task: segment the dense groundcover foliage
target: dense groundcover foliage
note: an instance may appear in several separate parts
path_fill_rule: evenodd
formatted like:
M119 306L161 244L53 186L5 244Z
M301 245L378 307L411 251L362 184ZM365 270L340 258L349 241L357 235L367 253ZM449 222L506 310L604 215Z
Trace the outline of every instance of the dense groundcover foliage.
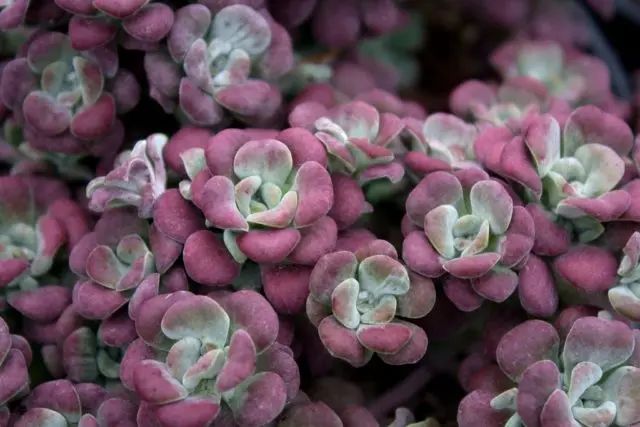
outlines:
M604 56L592 23L616 14L613 1L460 0L446 3L458 13L500 28L501 39L484 59L494 76L475 75L451 88L445 108L433 108L418 95L431 70L420 57L435 42L425 37L430 20L420 2L369 0L0 0L0 427L640 427L640 136L634 136L634 99L612 88L620 70L614 52Z

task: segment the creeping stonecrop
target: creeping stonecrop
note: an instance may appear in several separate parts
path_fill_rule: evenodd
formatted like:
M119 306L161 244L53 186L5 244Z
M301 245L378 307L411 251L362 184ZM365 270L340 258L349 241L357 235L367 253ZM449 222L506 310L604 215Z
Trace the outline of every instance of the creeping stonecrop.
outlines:
M624 67L634 62L626 50L620 67L615 38L603 37L587 7L610 18L616 6L623 22L637 22L628 1L606 0L439 0L0 0L0 403L0 427L514 427L640 427L640 135L626 122L640 105L640 92L629 94ZM497 20L501 30L479 22L484 16Z
M496 302L503 302L513 293L519 282L519 271L527 260L534 243L535 230L531 216L524 207L517 205L503 183L488 177L482 170L473 168L452 172L437 171L427 175L408 196L406 206L410 227L403 243L404 258L410 268L419 274L434 278L447 274L445 281L445 293L459 308L468 311L478 308L484 299Z
M239 291L232 294L213 297L182 292L152 298L143 303L136 319L136 327L140 338L128 348L121 365L121 378L124 384L136 392L144 402L151 404L155 416L165 425L199 427L208 427L215 419L231 416L239 426L262 426L274 420L299 390L299 373L290 349L276 343L279 328L278 317L264 297L252 291Z
M206 150L194 148L183 154L186 169L192 180L185 188L187 195L202 212L210 225L224 231L224 243L237 262L242 263L248 259L260 263L279 263L291 256L295 259L311 259L312 263L329 250L335 242L337 232L335 223L327 215L333 205L334 196L331 178L326 168L327 156L322 146L311 133L301 128L291 128L278 133L269 133L254 136L250 132L237 129L228 129L219 133L209 141ZM323 236L318 246L309 240L319 234ZM329 247L325 249L322 241L328 239Z
M174 112L181 118L191 123L202 126L211 126L226 123L230 115L247 123L267 123L273 120L281 107L282 95L274 82L294 67L291 39L285 30L270 17L266 11L259 11L242 4L233 4L219 10L211 11L202 4L192 4L179 9L175 12L175 20L167 37L166 48L149 52L145 56L145 69L150 85L150 95L169 113Z
M613 426L617 427L637 425L640 421L640 409L637 404L640 381L640 368L633 356L637 341L632 330L622 322L589 316L576 319L565 337L561 338L557 330L549 323L539 320L526 321L505 334L499 342L496 352L498 364L502 371L517 385L495 396L485 391L474 391L462 401L458 414L458 422L461 427L482 425L487 427L516 426Z
M309 279L310 294L307 300L307 316L316 327L324 345L333 356L345 360L355 367L366 365L376 352L385 363L395 365L414 363L422 357L427 348L427 337L423 330L414 324L396 318L396 316L411 319L422 318L430 312L435 302L435 288L431 280L409 272L398 259L395 248L386 241L376 240L354 252L340 251L325 255L317 263Z
M5 66L0 86L0 100L24 121L27 138L31 143L38 143L38 148L70 154L90 154L98 156L113 148L97 143L102 140L115 140L118 146L121 142L118 137L121 125L117 119L117 115L123 114L135 107L139 100L140 88L134 76L126 70L120 69L117 52L110 44L92 50L78 51L73 49L67 35L59 32L41 32L34 35L23 48L25 54L11 61Z

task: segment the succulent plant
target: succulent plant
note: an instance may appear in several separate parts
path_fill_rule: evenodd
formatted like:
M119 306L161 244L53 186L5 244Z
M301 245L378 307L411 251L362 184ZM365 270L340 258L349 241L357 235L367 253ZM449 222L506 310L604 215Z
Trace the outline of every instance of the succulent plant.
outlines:
M403 248L404 259L412 270L427 277L439 277L448 272L449 276L445 282L445 293L460 308L469 311L479 308L484 298L496 302L503 302L513 293L519 282L519 269L526 261L534 242L535 231L531 216L524 207L516 205L502 182L488 178L481 169L466 169L458 172L435 171L423 178L409 195L406 202L407 215L416 230L408 233L404 239Z
M623 254L617 271L618 279L618 283L608 291L609 300L613 308L621 315L634 321L640 321L640 298L639 277L640 268L639 264L640 258L640 232L634 232L627 242L623 250Z
M498 86L492 85L476 80L470 80L461 84L451 93L449 102L451 109L455 114L473 121L482 129L493 126L501 126L509 128L516 134L521 133L530 121L539 114L548 113L555 117L560 123L564 123L571 111L569 104L564 100L551 96L546 86L541 82L531 77L525 76L514 76L504 81Z
M357 178L361 184L377 179L384 178L396 181L402 178L404 172L400 164L393 162L393 152L387 147L391 142L403 129L402 121L396 116L390 113L379 113L373 106L361 101L354 101L349 103L338 105L330 109L316 103L299 104L292 112L289 119L291 125L307 128L315 132L315 136L322 142L329 155L329 170L333 173L339 173Z
M177 10L173 26L167 38L167 49L146 53L145 58L145 67L150 86L150 94L168 113L176 112L187 121L200 126L213 126L221 123L228 118L227 111L242 121L253 123L267 122L274 119L281 106L281 94L274 82L294 67L290 36L268 14L253 9L247 5L233 4L213 13L205 5L193 4Z
M0 317L0 383L2 387L0 390L0 424L5 426L8 422L9 412L7 405L10 401L25 396L30 390L30 382L28 369L32 359L32 355L30 346L26 339L20 336L11 333L8 324Z
M143 341L135 342L129 347L122 363L121 377L126 385L136 390L141 399L154 405L154 413L163 424L179 426L207 426L224 413L232 413L236 423L241 426L256 426L268 424L279 415L287 402L297 394L299 382L297 367L289 349L276 343L278 328L277 315L263 297L252 291L240 291L218 298L218 302L209 296L197 296L185 291L149 299L141 306L135 327ZM155 353L154 359L147 357Z
M84 0L80 1L70 0L55 0L59 7L73 14L69 22L69 35L73 48L80 50L87 50L103 46L116 39L126 48L132 49L151 50L158 47L159 42L168 34L174 21L174 12L170 6L161 2L153 2L149 0L131 0L119 2Z
M496 357L500 367L517 385L496 396L478 390L465 397L460 406L457 421L461 427L481 424L488 426L544 426L552 424L572 426L585 425L630 426L640 422L640 412L634 403L637 399L637 389L640 382L640 371L632 357L636 343L633 331L622 322L594 317L583 317L575 320L565 338L561 338L557 330L549 323L539 320L529 320L516 327L503 336L497 348Z
M88 319L104 320L113 315L139 293L145 294L157 288L159 283L149 282L142 286L144 280L155 271L154 257L146 242L149 234L147 222L139 218L131 208L115 208L106 212L96 224L94 231L86 234L73 249L70 256L70 267L81 279L74 285L73 300L75 311Z
M108 334L108 328L101 328L101 333L96 334L92 329L86 326L82 326L67 336L62 343L60 359L62 364L61 369L66 373L66 378L76 383L89 382L101 384L109 389L119 385L120 362L129 343L124 343L113 342L114 333ZM121 337L128 334L131 341L136 338L135 330L132 326L125 329L120 321L117 325L121 330L117 332ZM111 345L107 344L101 335L105 335ZM50 366L49 370L57 371Z
M627 210L630 204L629 192L618 188L631 160L627 159L633 144L633 138L630 128L620 119L593 106L585 106L574 110L562 128L556 119L549 115L543 115L533 120L522 136L515 136L503 129L486 130L476 140L474 148L478 160L489 169L522 185L529 200L540 205L547 214L534 215L539 229L546 223L552 223L554 219L561 221L568 227L568 231L555 235L544 235L545 242L538 238L537 245L551 246L553 240L562 239L564 233L574 231L581 242L588 242L598 237L603 231L602 223L620 218Z
M14 59L5 66L0 86L0 98L25 124L26 139L37 148L73 154L101 154L113 148L97 144L104 139L109 140L116 139L115 144L119 147L118 129L121 125L115 117L132 109L139 101L139 86L133 75L119 68L117 53L109 46L82 52L73 50L67 35L57 32L44 32L35 34L28 43L25 56Z
M569 103L572 108L588 104L599 105L603 107L609 103L612 97L609 85L610 81L608 69L599 58L566 48L552 41L540 41L516 40L505 43L492 54L491 62L504 78L519 76L529 77L539 81L545 85L551 95Z
M196 206L201 209L210 225L224 231L224 243L237 262L242 263L248 259L261 263L277 263L283 261L289 256L296 258L311 258L311 263L329 250L335 241L337 231L332 221L326 217L333 204L333 190L330 176L325 167L326 155L321 145L312 134L302 128L291 128L279 133L266 135L267 139L256 139L250 132L233 129L228 129L219 133L209 141L206 151L198 148L191 150L184 154L185 168L193 180L189 185L187 192ZM308 235L317 231L315 227L320 227L320 233L328 243L314 244L307 240Z
M43 323L54 321L69 304L70 292L56 270L60 261L65 259L62 254L64 246L73 247L87 231L89 227L87 219L79 205L70 199L69 191L63 183L45 178L4 176L0 178L0 249L0 269L3 273L0 285L2 292L1 309L7 303L27 318Z
M147 139L138 141L132 149L121 153L117 158L113 169L106 176L93 179L87 186L87 196L90 200L90 208L97 212L103 212L109 208L125 206L137 206L139 218L151 218L154 204L157 198L165 191L167 183L167 173L163 158L163 150L168 140L164 134L152 134Z
M104 389L96 385L89 383L74 384L67 380L56 380L43 383L33 389L29 396L23 402L26 412L18 418L15 424L18 427L24 427L28 426L39 427L57 426L64 427L107 427L119 423L131 425L135 424L138 409L136 405L120 398L110 398Z
M388 242L377 240L353 253L348 251L333 252L322 257L315 266L309 279L310 294L307 300L307 315L316 327L324 345L333 356L344 360L357 367L367 364L376 352L384 362L394 365L414 363L421 358L426 350L427 340L424 331L414 324L396 318L396 316L412 319L420 318L427 315L435 303L435 289L431 280L409 272L398 259L395 249Z
M477 128L454 115L445 113L435 113L430 115L424 120L409 118L404 119L405 127L400 138L408 150L402 159L409 171L416 177L422 177L426 174L440 170L445 171L470 167L480 167L474 160L473 145L478 133Z
M69 155L56 152L39 150L27 141L25 141L23 129L13 117L9 117L4 120L3 135L0 139L0 161L10 166L9 175L47 175L70 181L89 181L93 176L93 170L82 163L84 157L79 155Z

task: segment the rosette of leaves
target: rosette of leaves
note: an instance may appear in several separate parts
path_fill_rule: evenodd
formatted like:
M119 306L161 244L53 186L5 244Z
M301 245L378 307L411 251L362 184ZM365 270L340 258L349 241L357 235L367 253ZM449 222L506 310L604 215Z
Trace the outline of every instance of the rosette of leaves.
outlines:
M516 40L507 42L496 50L491 57L492 64L505 79L516 76L530 77L543 83L548 89L551 95L567 102L574 108L582 105L591 104L598 105L611 99L609 71L605 63L598 58L565 48L553 41L539 40Z
M139 101L139 86L133 75L119 68L117 53L111 45L92 50L80 52L72 49L67 35L57 32L36 33L25 47L26 55L13 60L5 66L0 86L0 99L25 122L25 132L29 131L27 139L32 142L44 138L40 145L48 145L48 151L57 151L69 154L100 154L111 147L93 147L91 143L113 136L119 126L116 116L132 109Z
M337 234L335 223L327 215L333 204L333 189L330 175L325 168L326 154L322 146L310 132L300 128L292 128L269 136L260 133L256 138L252 132L235 129L224 130L210 140L206 150L199 149L183 154L187 171L192 178L189 191L193 203L200 209L211 226L224 230L224 241L227 248L237 262L242 263L249 259L258 263L279 263L288 258L312 265L320 256L333 248Z
M205 5L196 4L183 7L176 12L175 21L167 39L167 49L146 53L145 58L145 67L150 86L150 95L169 113L174 112L189 122L201 126L214 126L227 119L230 113L236 118L249 123L260 123L272 120L281 106L282 96L274 82L293 68L293 56L290 36L265 12L259 12L246 5L235 4L212 13Z
M14 425L18 427L112 427L118 425L136 425L138 407L133 403L123 399L110 397L102 387L89 383L74 384L67 380L55 380L43 383L33 389L29 395L22 403L26 411L17 420Z
M69 181L88 181L93 177L94 173L90 168L82 164L83 156L72 155L40 150L24 139L24 133L21 125L12 117L7 117L4 122L0 139L0 162L10 165L9 175L41 175L56 176Z
M387 146L399 135L403 128L403 123L396 115L389 113L379 113L376 108L362 101L352 101L329 109L315 102L304 103L297 106L292 112L289 119L291 125L308 128L315 132L315 136L322 142L329 156L329 170L333 173L339 173L356 178L361 185L377 179L386 178L396 183L403 177L404 170L400 164L394 161L394 154Z
M217 301L208 296L179 292L149 299L141 307L136 322L136 328L141 339L134 342L128 349L122 362L121 377L125 386L132 388L144 402L153 405L152 410L161 423L174 426L207 427L215 420L231 416L238 426L262 426L274 420L284 408L286 403L298 393L299 376L296 364L289 349L276 343L279 326L276 314L264 297L253 291L239 291L219 297Z
M551 115L543 115L533 120L523 135L515 137L504 129L490 129L483 132L475 142L474 149L478 160L492 171L521 185L528 200L536 204L526 206L536 221L536 231L553 226L554 233L540 233L536 240L537 252L543 255L557 255L567 250L572 231L580 242L588 242L597 238L604 231L602 223L619 219L630 206L631 198L629 192L618 188L631 165L629 157L633 144L633 136L629 127L624 121L593 106L584 106L573 111L562 128Z
M617 313L633 321L640 321L640 232L634 232L630 237L623 249L623 255L617 271L618 279L616 285L608 291L608 297L611 304Z
M29 392L29 375L28 368L31 362L32 354L29 344L24 338L18 335L11 334L9 327L5 321L0 316L0 384L2 384L2 388L0 388L0 425L7 425L10 414L9 410L7 406L8 402L21 397Z
M151 50L158 47L159 43L169 32L174 21L174 14L172 8L166 4L149 0L131 0L116 2L108 0L55 0L58 6L74 15L70 19L68 33L73 47L81 51L103 46L116 39L126 48L130 49Z
M426 316L431 310L435 302L435 287L430 279L408 272L404 265L398 261L397 253L390 243L379 239L354 252L344 251L333 252L322 257L315 266L309 279L310 292L307 301L307 316L318 329L320 339L331 355L358 367L366 365L375 353L386 363L394 365L416 363L425 353L427 346L427 337L423 330L414 324L401 320L395 317L414 319Z
M480 167L474 161L473 144L478 133L477 128L454 115L443 113L435 113L430 115L424 120L409 118L404 119L405 127L400 137L408 151L403 158L404 163L413 176L417 178L439 170L447 171L470 167Z
M535 232L532 217L525 208L517 205L503 183L492 179L479 169L466 169L456 172L436 171L423 178L409 195L406 202L407 217L414 230L408 230L403 243L404 259L412 270L424 276L433 278L448 274L444 288L447 295L457 307L464 311L472 311L479 307L484 299L496 302L503 302L512 294L518 285L520 268L526 261L534 243Z
M76 312L87 319L104 320L112 316L132 299L142 297L135 294L147 294L158 286L149 285L141 286L144 279L155 272L154 256L147 244L150 229L146 221L138 217L134 209L128 208L114 208L104 213L98 221L93 231L85 235L71 251L69 263L71 270L80 277L73 290L73 305Z
M632 357L635 345L633 331L622 322L594 317L582 317L575 320L565 338L561 338L552 324L539 320L529 320L516 327L503 336L497 348L496 357L501 370L517 384L512 388L496 396L480 391L473 392L461 402L458 413L458 422L461 427L482 425L487 427L512 426L546 426L551 425L574 426L633 426L640 422L640 409L636 403L640 377L640 370Z
M563 124L571 110L567 102L558 98L551 96L547 87L542 83L534 78L523 76L517 76L509 78L498 86L475 80L470 80L461 84L451 93L449 101L450 107L453 113L472 121L482 128L497 126L507 127L516 133L521 133L531 119L539 114L549 113Z
M0 309L4 309L7 303L27 318L42 324L54 321L70 303L71 290L63 284L63 278L57 268L61 264L66 264L63 248L67 246L72 248L89 229L88 222L82 208L70 199L69 191L63 183L51 179L36 177L16 177L6 176L0 178L0 270L2 274L0 281Z
M142 218L151 218L155 201L166 190L167 180L167 173L163 157L163 150L168 140L167 136L163 134L153 134L145 139L136 142L132 150L123 151L116 159L113 169L106 176L94 178L87 186L86 193L89 200L89 207L96 212L102 212L111 208L127 206L135 206L138 210L138 216Z
M402 130L404 125L401 119L392 113L379 113L376 108L362 101L352 101L329 108L317 102L310 101L297 105L289 116L289 123L293 126L304 127L312 131L325 147L329 159L328 168L334 178L334 191L340 195L336 197L333 216L341 229L351 225L359 218L361 213L369 211L370 207L366 201L361 188L366 186L367 195L371 199L380 199L392 187L400 182L404 176L404 168L400 162L395 159L392 143Z

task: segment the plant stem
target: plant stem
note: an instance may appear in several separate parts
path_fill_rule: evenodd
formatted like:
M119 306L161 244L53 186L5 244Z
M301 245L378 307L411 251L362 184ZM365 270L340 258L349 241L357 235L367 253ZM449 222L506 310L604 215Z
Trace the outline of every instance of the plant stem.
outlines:
M423 365L415 370L403 380L385 392L380 396L369 403L367 406L370 412L378 419L380 419L400 406L414 395L425 386L432 376L432 371Z

